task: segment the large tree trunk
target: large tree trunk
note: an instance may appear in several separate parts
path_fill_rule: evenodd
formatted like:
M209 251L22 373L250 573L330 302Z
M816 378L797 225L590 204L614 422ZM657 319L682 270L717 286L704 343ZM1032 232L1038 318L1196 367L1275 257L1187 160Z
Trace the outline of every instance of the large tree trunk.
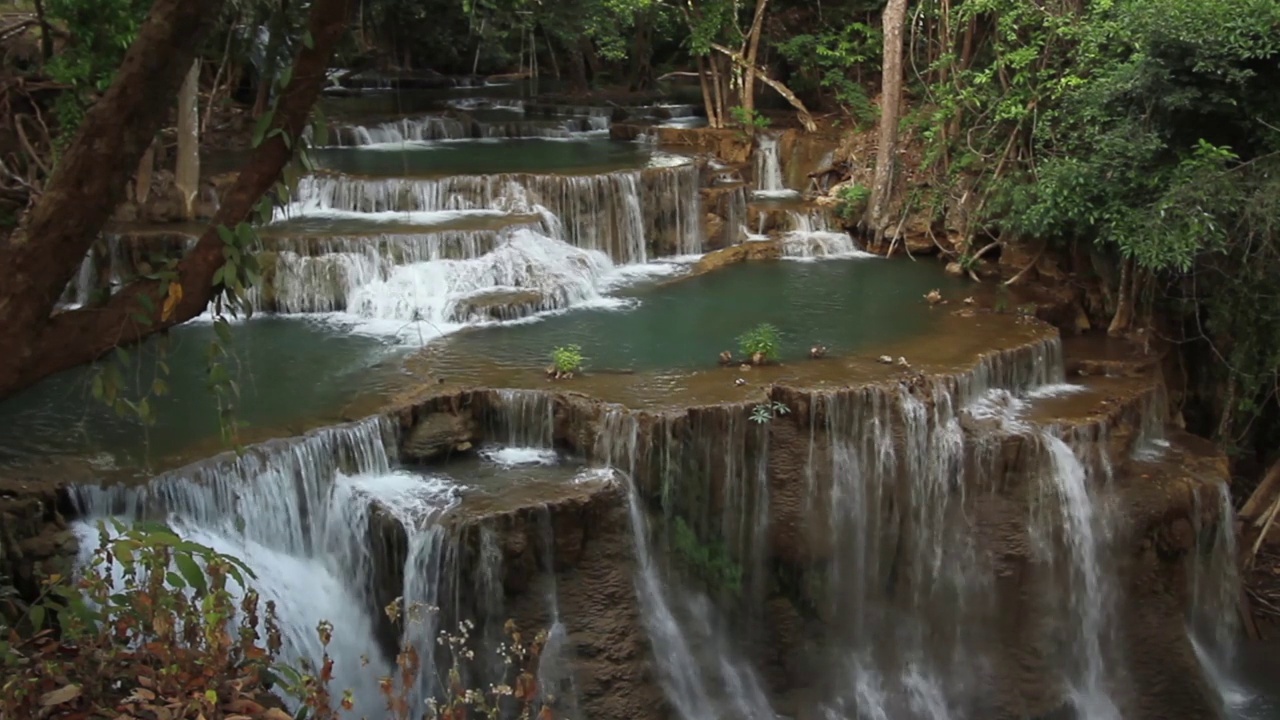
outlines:
M884 9L882 22L884 36L882 70L882 89L879 143L872 190L868 205L866 224L874 234L877 241L883 239L886 227L890 224L888 211L893 189L894 168L896 159L903 77L903 32L908 2L904 0L890 0Z
M24 368L30 367L37 352L36 342L55 304L106 221L125 196L128 182L163 122L204 35L221 10L224 0L157 0L126 54L111 86L91 108L63 154L42 195L0 249L0 265L5 275L0 287L0 328L4 328L6 351L0 354L0 398L21 386Z
M171 56L197 44L191 40L202 29L199 24L173 29L165 22L161 34L149 19L129 55L156 53L156 63L144 64L126 62L106 98L94 108L64 161L68 165L78 154L108 154L127 141L136 149L125 165L119 159L102 166L112 171L71 175L83 184L63 182L56 204L48 191L40 201L61 208L61 223L44 223L59 232L25 234L34 239L7 246L0 267L13 267L6 261L23 249L40 263L21 257L24 267L44 268L56 260L68 269L56 275L43 271L44 284L35 285L32 271L16 273L24 290L16 293L7 282L3 288L0 326L34 328L25 339L9 338L13 352L0 353L0 399L54 373L98 359L118 346L129 345L201 314L215 295L213 276L223 264L223 245L216 228L235 225L247 219L260 198L275 183L292 156L292 145L276 134L257 147L225 197L217 214L196 245L176 266L183 295L167 315L163 310L166 287L156 281L140 279L121 289L102 308L67 311L49 317L59 295L118 200L142 152L142 144L157 132L159 121L145 125L143 107L159 118L162 109L172 103L191 54L179 63ZM302 44L288 85L282 92L271 125L290 137L300 137L323 84L332 54L346 26L354 0L313 0L307 27L313 41L309 48ZM108 124L113 142L93 141L106 131L92 124L117 115L137 119L136 126ZM187 0L158 0L157 8L171 5L180 10L206 9L209 0L195 4ZM67 210L84 206L100 208L91 224L82 213ZM60 230L69 223L76 225L75 241ZM142 296L149 295L154 312L144 312ZM44 301L36 308L26 296L37 293ZM51 187L66 175L67 167L60 167ZM139 312L149 316L149 323L138 323ZM111 192L112 202L99 199Z
M756 76L756 67L760 38L763 32L763 23L768 0L757 0L752 26L749 31L746 45L745 64L745 75L743 87L743 97L742 106L749 116L754 115L754 88Z

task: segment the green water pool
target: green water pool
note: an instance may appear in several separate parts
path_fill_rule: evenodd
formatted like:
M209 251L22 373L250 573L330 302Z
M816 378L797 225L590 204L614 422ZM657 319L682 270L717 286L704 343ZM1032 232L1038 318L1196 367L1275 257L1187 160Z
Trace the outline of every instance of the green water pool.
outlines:
M943 275L935 263L862 258L816 262L781 261L743 264L692 277L643 280L624 287L601 303L526 322L462 330L422 348L373 335L352 333L339 318L259 317L234 327L235 374L241 390L239 414L244 442L297 434L316 426L375 413L397 390L445 377L448 382L527 386L529 373L544 367L554 346L580 344L589 371L635 371L634 381L644 385L647 372L674 377L713 365L721 350L737 350L736 337L758 323L771 323L781 331L783 362L804 358L815 343L827 346L832 354L875 353L877 346L928 333L942 317L921 296L935 286L954 299L963 292L961 283ZM83 367L60 375L0 404L0 464L29 464L34 460L70 457L105 472L141 475L223 451L215 402L206 387L206 353L214 334L209 323L195 322L172 332L165 352L170 394L152 401L157 424L145 428L135 420L117 417L91 395L94 370ZM133 354L127 375L132 386L149 388L155 373L158 345L154 342Z
M34 460L69 456L92 461L93 467L104 471L166 467L179 458L208 456L222 450L219 418L214 398L207 388L207 352L215 334L210 323L195 322L172 331L163 351L160 342L152 342L131 354L125 374L129 397L139 398L138 387L150 388L157 373L157 361L163 359L170 369L164 380L170 389L164 397L149 397L157 422L148 428L133 418L118 416L92 395L94 368L82 367L60 374L0 404L0 464L25 464ZM374 411L379 397L406 382L398 360L408 349L376 338L337 332L333 327L310 320L263 317L234 326L231 350L236 358L230 372L240 387L239 418L247 442L264 433L273 436L296 434L318 423L339 421L348 414L358 417Z
M527 368L545 366L552 347L579 344L589 369L638 371L704 368L726 349L738 354L738 336L760 323L773 324L782 334L781 361L805 358L813 345L825 345L832 354L870 353L875 347L929 331L939 316L922 297L935 287L952 297L958 297L964 284L943 274L936 263L874 257L813 262L783 261L739 264L710 273L645 287L621 294L630 302L622 307L585 308L521 325L469 330L442 340L438 356L443 372L466 374L469 358L482 357L499 366Z
M641 168L648 162L651 152L647 145L592 137L568 139L483 139L318 149L313 152L319 167L348 174L378 177L429 177L466 174L531 173L595 173Z

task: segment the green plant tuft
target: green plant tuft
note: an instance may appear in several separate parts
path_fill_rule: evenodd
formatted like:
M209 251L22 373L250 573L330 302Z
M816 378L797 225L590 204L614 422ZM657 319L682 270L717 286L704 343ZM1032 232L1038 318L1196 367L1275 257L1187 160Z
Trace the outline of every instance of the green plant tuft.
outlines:
M838 217L848 223L853 223L860 219L865 212L870 196L870 189L860 184L851 184L839 188L836 193L837 204L835 210Z
M738 339L740 350L755 364L776 360L779 355L781 342L779 330L774 325L767 323L762 323L742 334Z
M572 344L565 346L558 346L552 352L551 357L554 370L559 375L569 375L580 371L584 359L582 355L580 346Z

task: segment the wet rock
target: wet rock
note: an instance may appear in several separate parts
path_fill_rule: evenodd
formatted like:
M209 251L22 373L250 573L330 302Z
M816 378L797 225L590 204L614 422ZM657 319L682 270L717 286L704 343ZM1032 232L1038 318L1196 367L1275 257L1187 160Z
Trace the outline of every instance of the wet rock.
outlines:
M480 321L509 321L533 315L546 307L546 300L540 292L529 290L499 290L474 295L458 300L453 309L452 317L455 322L462 323Z
M438 459L470 447L475 435L473 426L469 419L455 414L440 412L435 412L418 419L403 441L401 447L401 457L410 462L424 462Z
M752 241L708 253L702 257L694 267L693 272L698 273L710 272L725 266L741 262L760 260L774 260L782 257L781 242L774 240Z

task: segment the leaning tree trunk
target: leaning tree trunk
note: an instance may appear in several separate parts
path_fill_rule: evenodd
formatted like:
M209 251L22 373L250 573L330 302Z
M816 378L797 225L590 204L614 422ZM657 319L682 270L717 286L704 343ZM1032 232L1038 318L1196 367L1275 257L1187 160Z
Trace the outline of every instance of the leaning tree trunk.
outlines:
M898 130L903 79L903 32L908 4L907 0L890 0L884 9L882 22L884 36L882 70L882 92L878 150L872 190L865 223L873 233L878 242L884 238L885 230L890 223L888 212L893 189L894 169L897 152Z
M745 56L745 73L744 77L742 107L749 117L754 116L754 88L756 76L756 66L760 39L763 32L763 22L768 0L757 0L753 21L748 34Z
M0 399L57 372L100 358L116 347L131 344L202 314L215 295L214 275L224 262L219 226L234 226L248 219L259 199L271 188L292 156L294 144L283 139L300 137L322 88L332 54L346 28L353 0L313 0L307 28L313 42L300 45L288 85L283 89L267 135L282 130L258 146L224 198L215 219L176 267L183 294L175 305L164 309L167 286L157 281L139 278L116 293L103 307L48 314L121 195L147 140L154 136L165 107L174 100L183 73L192 60L197 38L217 13L206 15L210 1L158 0L151 14L161 13L167 18L194 16L195 23L154 22L149 18L127 56L113 86L92 110L35 210L31 224L0 252L0 267L11 268L11 259L20 263L12 281L0 287L0 327L26 329L29 337L10 342L15 351L0 354ZM89 173L79 164L82 157L110 156L102 167L110 172ZM26 297L37 293L44 300L38 309ZM47 267L55 262L66 269L54 275ZM67 211L82 204L94 214ZM129 155L114 148L127 144L135 150ZM34 233L35 227L57 230L44 234ZM45 215L51 211L59 221L50 223ZM68 225L75 225L75 237L68 237ZM68 177L69 166L83 170ZM100 140L109 130L113 143ZM136 120L135 126L114 119ZM157 119L152 123L144 109Z
M0 325L5 331L6 352L0 354L0 398L23 386L30 367L38 366L38 341L61 294L107 220L125 196L129 180L162 123L200 43L221 10L225 0L157 0L124 57L111 86L91 108L64 151L44 191L0 250L0 268L4 268L4 282L0 284Z

